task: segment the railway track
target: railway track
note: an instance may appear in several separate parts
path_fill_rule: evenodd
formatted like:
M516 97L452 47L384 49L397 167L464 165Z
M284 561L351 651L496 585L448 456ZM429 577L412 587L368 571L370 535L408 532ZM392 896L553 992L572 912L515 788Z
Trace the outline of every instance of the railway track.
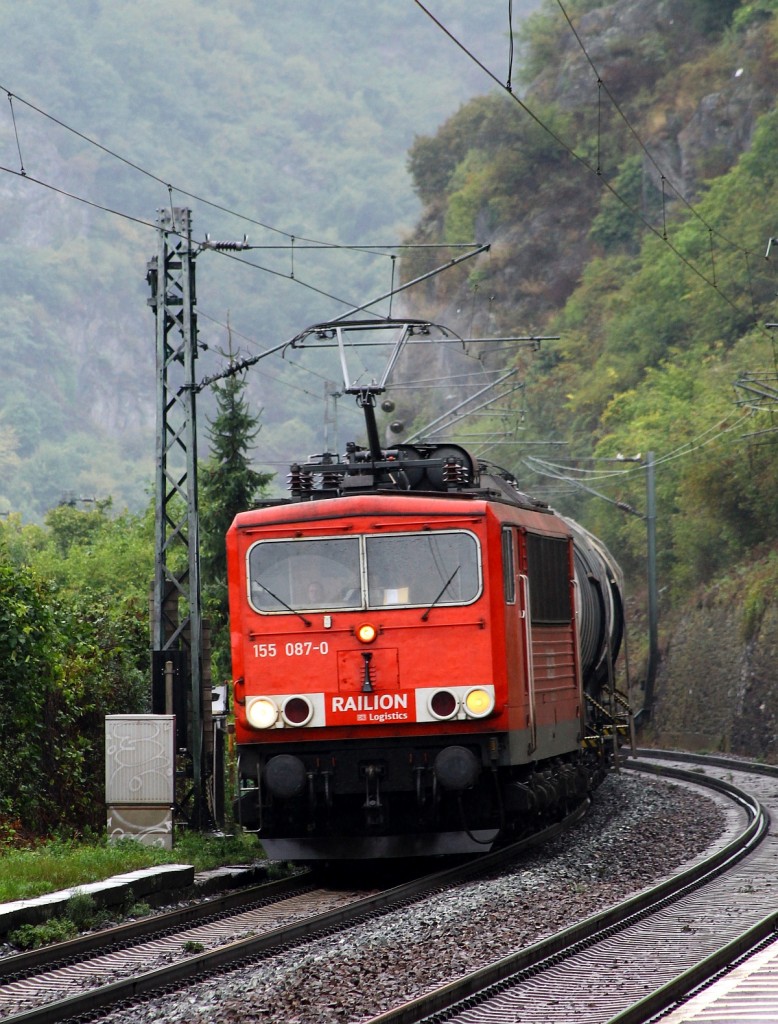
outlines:
M747 825L726 847L683 872L611 908L422 997L372 1019L369 1024L411 1024L448 1021L464 1024L514 1022L546 1024L552 1019L587 1024L642 1024L673 1005L774 933L778 922L775 897L778 886L778 841L769 826L770 813L778 817L778 769L720 758L708 758L642 750L640 759L626 764L632 769L713 788L739 803L749 817Z
M418 877L391 888L367 893L355 889L320 888L308 871L283 882L272 883L207 904L79 938L0 961L0 1018L6 1024L53 1024L58 1021L73 1020L185 984L192 979L350 925L369 916L380 914L484 872L494 871L523 850L557 836L586 813L584 803L568 818L521 842L447 870Z

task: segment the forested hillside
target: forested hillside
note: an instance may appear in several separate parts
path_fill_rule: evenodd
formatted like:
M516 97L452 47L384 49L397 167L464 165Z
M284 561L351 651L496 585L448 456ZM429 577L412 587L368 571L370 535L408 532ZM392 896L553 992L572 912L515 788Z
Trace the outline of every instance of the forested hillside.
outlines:
M0 8L5 112L1 118L0 349L0 513L15 511L38 520L67 493L141 508L146 501L154 460L154 322L147 304L146 263L157 251L156 211L171 204L192 207L194 239L243 239L260 247L235 258L208 252L197 263L202 376L222 368L228 321L238 353L247 357L292 337L305 325L333 316L391 288L393 262L389 249L347 252L338 245L396 245L411 228L420 210L405 164L414 135L432 132L458 105L483 89L486 76L448 43L413 2L345 0L323 5L307 0L244 0L111 3L107 0L28 0ZM265 408L258 461L270 470L320 444L326 368L310 372L278 357L260 365L248 381L254 409ZM504 3L474 5L465 0L449 0L437 7L487 64L507 66L509 15ZM538 1L513 2L514 24ZM201 395L202 418L213 412L212 396ZM311 250L310 238L336 248Z
M656 456L658 550L664 665L658 727L679 741L778 757L774 654L778 641L778 526L775 407L778 256L775 196L778 173L778 0L544 0L520 32L513 66L507 40L507 4L448 0L434 9L471 58L411 3L231 1L175 0L167 5L29 1L0 8L8 109L3 123L0 354L0 513L20 512L0 522L0 719L10 743L0 774L0 834L100 824L100 738L104 714L148 706L148 585L153 566L152 478L154 419L153 319L147 307L146 261L156 251L155 210L169 203L193 207L197 237L241 238L269 247L244 254L252 266L205 250L197 259L202 375L221 367L228 342L250 356L389 287L395 263L379 245L405 240L442 248L405 251L397 274L407 279L449 259L454 242L490 243L490 251L403 295L402 310L446 324L463 337L550 336L537 346L441 346L435 364L401 366L430 388L394 392L390 419L408 432L463 396L460 372L477 386L488 370L517 370L523 386L513 400L459 425L453 438L516 473L522 485L603 536L627 571L632 641L644 634L646 453ZM223 389L222 428L230 410L252 438L261 413L256 460L238 482L252 494L283 461L320 450L326 371L277 358ZM216 604L222 524L205 500L207 599ZM375 246L367 252L310 251L307 238ZM203 474L205 498L228 489L212 463ZM65 491L97 501L81 507L57 506ZM639 678L645 653L638 642L632 661Z
M515 442L492 447L488 456L516 472L526 490L541 494L606 536L639 588L644 578L646 539L645 454L657 459L659 576L665 605L776 540L777 521L775 435L770 433L775 405L755 413L751 392L735 385L750 376L775 381L775 336L764 324L776 319L777 252L764 259L769 238L776 233L775 195L778 172L778 123L774 85L778 77L778 5L772 0L618 0L614 3L547 0L526 26L526 103L500 89L465 105L433 135L417 139L409 155L416 188L426 207L415 240L450 239L473 233L492 242L491 254L438 284L425 311L465 335L504 336L531 332L559 337L512 357L527 385L511 416L478 425Z

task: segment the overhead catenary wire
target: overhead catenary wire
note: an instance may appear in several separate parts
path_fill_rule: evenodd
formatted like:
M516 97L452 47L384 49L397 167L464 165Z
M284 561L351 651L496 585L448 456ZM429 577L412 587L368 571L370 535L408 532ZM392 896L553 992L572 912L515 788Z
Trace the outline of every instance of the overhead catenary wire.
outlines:
M76 202L151 230L158 231L159 224L83 196L28 173L24 166L13 104L14 98L88 143L140 173L165 186L168 193L168 205L173 206L173 191L177 192L289 238L293 246L299 243L300 237L239 213L187 190L175 187L136 162L125 157L31 103L7 91L20 161L19 171L0 164L0 170ZM287 280L350 309L365 308L395 294L394 276L390 292L362 307L355 307L353 301L324 290L295 275L294 263L289 274L244 258L234 252L219 250L207 239L197 244L200 249L208 249L253 269ZM343 245L304 237L305 247L321 251L343 250L381 254L373 251L373 247L364 245ZM380 243L374 250L385 250L394 271L396 255L388 250L407 250L416 247L407 243ZM473 243L431 243L422 245L426 249L474 249ZM225 371L214 376L209 382L240 372L244 365L237 361ZM241 248L289 248L286 246L256 246L242 245ZM294 365L322 379L322 375L302 365ZM216 317L209 317L201 308L199 314L224 326ZM303 388L296 388L308 395L312 394Z
M644 516L627 503L610 497L582 482L571 478L566 475L544 467L542 461L532 456L528 456L522 459L523 465L530 471L572 484L577 488L593 495L610 504L622 510L643 518Z
M61 188L51 183L22 171L17 171L4 165L0 165L0 171L16 176L66 198L74 200L87 206L155 231L158 231L158 224L122 211ZM317 294L343 305L351 307L353 304L351 300L327 292L304 280L242 258L231 252L224 252L214 249L218 255L235 260L245 265L268 274L288 280Z
M357 251L372 251L385 247L335 243L299 236L239 212L182 187L173 185L138 162L121 154L67 123L36 104L13 93L4 86L0 86L7 92L16 131L16 123L13 107L12 97L22 104L115 159L120 161L136 171L165 186L171 194L173 190L181 194L270 231L282 235L295 244L304 241L317 248L342 249ZM650 229L668 243L673 251L691 270L712 287L736 310L738 305L721 291L716 280L707 277L670 243L666 236L666 227L660 233L607 182L603 182L610 192ZM40 179L34 178L38 184L93 207L135 222L144 226L152 226L147 221L57 187ZM547 132L578 161L599 177L598 168L592 168L586 159L577 154L570 146L509 89L510 95L541 128ZM427 9L419 0L413 0L429 17L487 74L498 84L502 85L498 78L480 61L437 19ZM299 280L293 271L289 274L283 274L270 268L246 261L247 265L266 273L296 281L305 287L317 291L309 282ZM561 0L556 0L600 82L599 73L591 60L579 35L572 24ZM606 86L609 97L649 157L651 156ZM16 173L21 177L30 178L23 166L18 173L4 166L0 169L10 173ZM344 300L319 290L319 294L345 304ZM17 142L21 161L21 150L17 133ZM747 255L751 251L740 247ZM727 239L730 245L736 244ZM680 196L679 190L673 190ZM512 30L510 36L512 46Z
M94 201L64 189L31 175L25 171L17 171L4 165L0 165L0 172L4 172L44 188L64 197L78 202L90 207L151 229L157 230L157 225L152 222Z
M645 471L645 462L637 457L629 460L632 464L620 469L597 474L596 471L585 477L585 481L570 475L575 472L581 472L581 468L536 456L529 455L522 457L522 464L532 472L571 484L619 507L624 507L624 503L609 497L591 487L592 483L617 479L626 480ZM735 417L731 423L719 421L695 437L663 455L654 457L653 462L654 468L673 461L693 455L736 430L743 423L743 417ZM615 461L611 457L607 461Z
M141 174L164 186L168 192L168 203L172 209L174 191L182 195L288 238L292 248L302 240L308 248L319 250L350 251L385 256L391 260L393 271L396 257L390 250L416 248L410 243L381 244L376 246L337 243L295 235L217 203L189 190L173 185L135 161L120 154L39 107L6 89L9 101L20 160L20 171L0 165L0 170L33 183L62 196L98 210L150 229L158 230L157 224L65 189L30 174L24 168L13 103L14 98L79 138ZM296 275L293 262L289 274L214 248L219 254L235 260L250 268L290 281L338 304L353 308L353 301L324 290ZM472 243L424 244L424 249L441 248L473 248ZM390 301L395 292L393 281L388 295ZM211 248L207 241L198 243L201 248ZM249 249L261 247L245 245L241 247Z
M525 114L546 133L580 165L595 177L608 192L632 214L652 234L663 242L680 262L704 283L713 289L727 305L735 311L740 313L740 308L737 302L723 291L720 286L681 252L668 235L665 222L661 231L657 227L607 180L587 158L579 153L536 113L514 92L508 89L498 76L493 72L449 29L428 8L421 0L411 1L473 62L522 109ZM764 327L755 319L754 326L764 333ZM753 251L741 246L736 246L740 251L747 252ZM663 184L666 178L662 175Z
M318 247L337 249L345 248L359 250L367 247L361 245L345 246L341 244L297 235L259 220L172 183L135 161L119 153L28 100L13 93L4 86L0 85L0 89L6 92L10 102L12 97L45 118L116 160L172 191L249 223L290 239L311 243ZM14 115L14 125L16 128L16 120ZM13 117L13 103L11 109ZM89 205L100 206L93 203Z
M20 176L26 176L24 165L15 113L13 105L13 96L9 91L7 94L10 108L18 154L19 154L20 170Z
M555 0L574 37L592 70L597 82L599 103L601 91L605 92L619 116L647 159L659 174L663 188L663 220L664 218L664 185L668 184L675 196L697 220L701 222L710 233L714 233L728 244L740 252L752 254L752 250L746 249L716 229L702 216L697 208L686 199L682 192L666 175L636 129L627 116L601 76L581 36L575 27L565 7L563 0ZM663 234L667 227L663 225Z
M259 348L261 343L216 317L210 315L198 305L198 316L208 320L215 325L230 330L231 334L239 338L248 344ZM286 386L318 400L320 395L303 387L264 371L263 375L267 380L282 383ZM321 380L326 381L326 376L302 364L294 364L294 367ZM236 353L230 364L239 361Z
M166 187L171 201L173 191L203 203L285 237L290 240L292 251L295 247L302 248L300 241L306 242L306 247L336 250L341 249L348 249L356 251L371 251L383 248L407 248L407 246L380 246L348 245L304 238L240 213L222 204L214 202L195 193L171 184L138 163L125 157L48 113L41 108L7 91L13 120L19 154L21 170L17 172L5 167L1 169L17 175L69 198L84 203L89 206L126 219L143 226L157 229L157 225L118 210L67 191L42 180L29 176L24 168L13 103L14 98L88 143L95 146L107 154ZM248 266L258 270L299 284L323 296L348 306L349 301L317 288L306 281L296 278L293 263L291 273L285 274L273 269L236 256L232 253L221 253L229 258L237 259ZM396 291L392 288L386 295L391 300ZM715 268L712 285L721 294L715 279ZM576 159L580 159L570 147L565 147ZM544 129L549 130L540 119L534 118ZM249 248L275 248L270 246L252 246ZM750 250L743 249L747 259ZM475 61L485 70L490 73L480 62ZM560 144L564 145L561 139L554 136ZM392 254L389 258L393 261L397 258ZM354 310L366 308L354 306ZM512 11L508 12L512 19Z
M212 249L217 254L264 273L290 281L323 297L349 307L349 313L368 308L406 288L407 284L391 290L369 303L362 306L354 306L353 301L326 291L300 278L251 261L239 256L234 252L223 251ZM158 224L122 211L61 188L51 183L24 172L15 170L4 165L0 165L0 171L30 182L64 197L81 203L89 207L150 229L158 231ZM352 251L360 247L342 246L342 248ZM398 243L398 248L407 247ZM323 246L327 248L336 248L336 246Z
M344 243L312 238L279 228L171 182L145 167L137 161L127 157L76 128L37 105L0 85L0 90L5 91L8 96L20 160L21 169L19 173L5 167L0 169L24 177L28 177L23 165L21 149L13 103L14 99L90 145L142 175L161 185L167 190L172 201L173 192L270 232L278 234L289 240L289 244L283 248L309 248L334 251L345 250L385 256L390 259L394 258L388 250L427 248L471 248L471 243L384 243L373 245L369 243ZM99 209L146 224L144 221L55 187L38 179L32 179L64 195L87 203ZM277 247L249 245L248 249Z
M195 390L199 391L218 380L234 375L255 364L267 356L279 353L284 353L289 349L294 349L297 343L308 333L308 329L270 349L266 349L254 356L233 363L227 369L204 378L197 384ZM489 249L488 245L479 247L466 255L453 258L446 264L438 267L397 287L392 294L401 292L440 273L445 270ZM389 293L375 297L328 322L333 325L343 323L354 313L367 310L387 298ZM225 254L234 258L230 252Z
M513 10L513 0L508 0L508 38L509 42L508 57L508 67L506 85L507 92L512 92L512 78L514 54Z

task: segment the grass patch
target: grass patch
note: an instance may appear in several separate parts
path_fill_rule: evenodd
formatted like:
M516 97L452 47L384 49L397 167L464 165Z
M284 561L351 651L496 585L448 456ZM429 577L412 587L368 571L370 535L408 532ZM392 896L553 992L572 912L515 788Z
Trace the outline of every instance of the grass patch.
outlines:
M242 834L230 837L220 837L188 832L176 837L175 848L171 851L149 847L130 839L110 844L103 838L86 838L78 840L53 839L31 848L0 846L0 903L29 898L102 880L116 874L167 863L191 863L197 872L227 864L247 864L264 857L255 836Z

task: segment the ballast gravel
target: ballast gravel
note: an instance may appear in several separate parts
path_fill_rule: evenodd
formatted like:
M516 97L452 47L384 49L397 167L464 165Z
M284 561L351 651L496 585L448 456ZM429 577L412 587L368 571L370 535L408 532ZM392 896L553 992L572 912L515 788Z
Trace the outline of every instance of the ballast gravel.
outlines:
M193 1024L357 1024L491 962L637 892L697 856L720 837L728 826L728 813L716 802L683 786L622 774L610 775L597 791L588 817L566 835L521 858L512 868L488 879L474 881L340 933L224 973L175 993L103 1017L112 1024L149 1024L160 1021Z

